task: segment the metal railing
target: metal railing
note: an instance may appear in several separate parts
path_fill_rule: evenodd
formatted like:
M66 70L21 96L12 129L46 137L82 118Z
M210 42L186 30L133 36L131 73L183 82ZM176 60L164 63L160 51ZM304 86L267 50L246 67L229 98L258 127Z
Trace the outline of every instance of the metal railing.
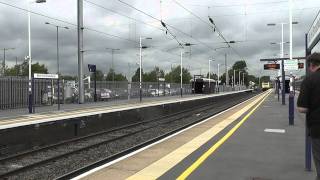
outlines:
M28 77L0 77L0 110L9 109L28 108ZM97 96L97 101L113 101L124 100L139 99L140 93L139 82L132 82L130 83L126 81L121 82L103 81L96 82ZM32 84L33 88L33 107L47 106L51 106L58 103L58 91L57 93L58 85L58 80L44 79L34 79ZM145 98L171 96L180 96L180 83L153 82L142 82L142 97ZM78 104L78 89L77 82L71 81L60 80L60 104ZM85 102L94 102L94 82L87 83L85 85ZM214 87L216 88L215 92L225 92L241 90L245 89L247 87L241 86L233 87L220 85L219 87ZM183 95L190 95L193 93L191 84L183 84Z
M23 108L28 106L28 79L24 77L0 77L0 109L6 109ZM44 94L50 95L48 92L48 88L52 89L52 84L56 83L54 81L38 79L33 81L33 102L34 106L48 105L52 105L53 101L48 102L44 104Z

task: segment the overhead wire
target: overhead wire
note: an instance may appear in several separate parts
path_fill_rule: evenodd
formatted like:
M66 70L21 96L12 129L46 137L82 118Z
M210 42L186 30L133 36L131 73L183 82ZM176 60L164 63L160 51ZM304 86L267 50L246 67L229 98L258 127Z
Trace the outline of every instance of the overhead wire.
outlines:
M158 27L138 19L133 18L129 16L118 12L114 10L108 8L100 4L96 3L93 2L88 0L85 0L83 1L89 4L100 8L113 13L127 18L133 20L137 22L139 22L146 25L157 29L161 31L165 31L164 30Z
M185 7L180 3L176 0L171 0L174 2L179 6L188 12L192 15L194 16L202 22L208 25L209 27L214 28L217 32L219 36L220 37L225 41L228 46L229 47L241 58L243 59L239 52L233 48L223 35L222 33L212 19L211 20L209 16L209 18L211 22L214 26L214 27L206 21L204 20L199 16L194 13L190 10Z
M223 5L212 5L210 6L209 7L233 7L244 6L248 5L249 6L255 6L259 5L272 4L277 4L286 3L289 1L285 0L287 1L281 1L265 2L250 3L248 4L239 4ZM192 4L186 4L192 6L208 7L207 5L202 5L196 4L198 5Z
M15 5L0 1L0 4L8 6L22 11L29 12L32 14L47 18L52 20L66 24L77 27L77 24L63 20L40 13L30 10L20 7ZM89 31L95 32L101 34L111 37L121 39L130 42L134 43L138 43L139 42L135 41L125 38L115 35L111 34L98 30L88 27L84 26L83 28Z
M214 49L205 43L193 37L189 34L169 24L165 24L169 27L175 30L180 33L185 35L191 38L201 44L212 50L212 49ZM161 20L141 10L137 8L132 5L125 2L121 0L117 0L121 3L141 13L151 18L160 22L161 22Z
M160 22L165 29L166 27L167 33L168 31L170 35L176 40L178 44L182 44L180 42L174 34L165 26L163 21L143 11L133 6L132 5L125 2L121 0L117 0L120 2L123 4L124 4L129 7L147 16Z

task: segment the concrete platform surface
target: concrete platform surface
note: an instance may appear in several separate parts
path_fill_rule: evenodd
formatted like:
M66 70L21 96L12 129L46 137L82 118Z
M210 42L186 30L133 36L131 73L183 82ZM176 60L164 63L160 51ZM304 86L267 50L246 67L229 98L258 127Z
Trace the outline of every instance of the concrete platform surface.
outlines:
M272 92L268 97L252 115L241 125L239 129L235 131L233 135L229 138L188 176L187 179L216 180L314 180L316 175L314 170L310 172L305 171L304 161L305 162L304 150L305 136L305 124L304 115L295 112L295 126L288 126L288 104L283 106ZM179 176L210 148L216 144L227 132L225 131L211 140L160 177L159 179L175 179Z
M168 171L200 147L214 136L225 129L229 125L235 121L264 97L265 97L265 94L259 95L216 115L207 119L206 120L175 135L153 145L146 149L142 150L127 157L122 158L122 160L108 163L74 179L143 179L156 179Z

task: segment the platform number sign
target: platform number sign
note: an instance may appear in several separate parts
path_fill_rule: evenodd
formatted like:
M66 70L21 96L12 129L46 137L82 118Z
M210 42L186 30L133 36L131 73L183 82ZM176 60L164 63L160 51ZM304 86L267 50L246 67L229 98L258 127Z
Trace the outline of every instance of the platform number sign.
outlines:
M96 65L90 64L88 64L89 73L90 72L96 72Z

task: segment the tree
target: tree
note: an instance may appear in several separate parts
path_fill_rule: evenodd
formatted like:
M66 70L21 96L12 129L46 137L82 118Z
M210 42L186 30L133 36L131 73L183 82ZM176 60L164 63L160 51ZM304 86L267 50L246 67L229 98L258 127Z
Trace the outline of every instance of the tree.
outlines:
M96 81L103 81L104 75L101 70L96 70ZM95 77L94 73L91 73L90 77L93 81Z
M77 76L65 75L60 75L60 79L69 80L76 80L77 78Z
M114 69L110 68L108 74L107 72L106 80L109 81L113 81L114 73L115 73Z
M246 61L242 60L241 61L237 61L233 64L232 69L228 71L230 77L230 74L233 78L234 71L235 69L235 84L239 83L239 71L241 71L240 79L242 82L242 75L244 72L247 76L248 75L247 68L247 66ZM247 84L246 77L245 79L245 83Z
M176 66L178 67L173 68L170 72L165 75L165 78L166 82L176 83L180 83L180 66ZM188 70L188 69L183 68L182 71L182 80L184 84L188 84L192 78L192 77L189 71Z
M270 82L270 76L262 76L260 79L261 82Z
M118 73L120 74L115 74L115 81L128 81L126 76L122 75L124 74Z
M236 61L232 67L233 70L237 70L246 71L247 70L247 66L246 61L242 60L240 61Z
M140 68L137 68L137 69L133 77L132 78L132 82L139 82L140 80ZM142 73L143 76L143 68L141 73Z
M253 75L249 75L247 76L247 80L246 84L248 82L249 84L250 81L256 83L254 84L259 84L259 78L258 78Z
M210 79L217 80L217 74L211 73L210 74ZM209 78L209 73L207 73L206 76L206 78Z
M28 76L29 74L29 68L28 61L25 61L21 64L15 65L15 66L10 68L6 68L5 75L8 76ZM48 70L46 66L43 64L39 64L38 62L34 64L32 64L31 69L32 77L34 73L37 73L48 74Z
M15 65L14 67L10 68L6 68L5 71L5 75L8 76L17 76L21 75L21 65Z
M126 75L125 77L122 73L116 74L118 73L115 73L114 69L110 68L108 73L107 74L106 79L105 77L106 81L114 81L112 80L117 81L128 81L126 77Z
M160 70L160 68L156 66L153 70L149 72L144 74L143 79L144 82L157 82L158 80L158 78L166 76L165 75L165 74L163 70Z

